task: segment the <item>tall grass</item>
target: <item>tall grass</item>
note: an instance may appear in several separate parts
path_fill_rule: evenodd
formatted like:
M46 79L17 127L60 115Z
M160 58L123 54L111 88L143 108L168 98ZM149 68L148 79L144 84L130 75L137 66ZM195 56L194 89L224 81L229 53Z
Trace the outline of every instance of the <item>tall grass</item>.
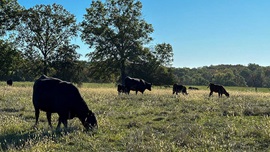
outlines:
M230 94L230 98L218 98L216 93L213 97L208 98L209 92L205 86L199 86L201 90L195 91L189 91L189 95L185 96L181 94L177 96L173 95L171 88L166 88L154 87L152 91L145 91L145 94L140 94L136 95L133 91L130 95L118 95L116 88L113 84L83 84L79 89L83 97L91 110L96 113L99 126L98 130L86 132L77 118L68 121L69 128L66 131L62 130L58 131L54 129L49 129L45 113L41 111L40 118L40 122L38 128L33 128L35 120L34 115L34 109L32 103L32 85L21 83L21 85L15 85L9 88L1 84L0 91L0 142L2 151L268 151L270 144L270 93L265 90L261 92L256 92L252 89L247 89L232 87L226 87ZM53 114L52 123L56 127L58 117L57 114Z

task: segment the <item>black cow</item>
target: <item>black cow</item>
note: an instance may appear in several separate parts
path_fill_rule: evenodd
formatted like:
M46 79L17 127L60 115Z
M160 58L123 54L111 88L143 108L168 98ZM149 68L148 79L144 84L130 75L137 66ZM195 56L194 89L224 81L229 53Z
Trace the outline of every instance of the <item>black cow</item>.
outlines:
M74 85L69 82L63 81L59 79L55 78L48 77L44 75L39 78L39 79L35 81L33 88L33 103L35 110L35 116L36 120L35 127L38 123L39 115L41 110L46 112L49 126L52 127L51 120L51 113L58 113L59 117L57 128L59 129L62 122L64 125L67 129L67 119L71 119L75 117L79 118L83 125L87 130L91 129L96 126L97 128L97 121L94 113L90 110L85 102L81 96L78 89Z
M125 79L125 85L127 94L131 93L130 92L130 90L136 91L136 95L139 90L142 94L143 94L146 89L148 89L150 92L151 90L152 83L149 83L142 79L127 77Z
M7 82L7 85L12 86L13 85L13 81L14 80L11 79L7 80L6 84Z
M190 87L187 89L194 90L199 90L199 88L195 87Z
M219 97L222 97L222 94L225 94L228 98L229 96L229 94L222 85L218 85L211 83L210 83L207 88L210 88L210 92L209 97L214 93L212 92L217 92Z
M124 85L120 84L118 84L117 89L119 95L122 93L126 93L126 87Z
M173 87L173 95L175 92L177 96L179 92L182 92L183 96L184 94L187 95L188 95L186 87L182 85L174 84Z

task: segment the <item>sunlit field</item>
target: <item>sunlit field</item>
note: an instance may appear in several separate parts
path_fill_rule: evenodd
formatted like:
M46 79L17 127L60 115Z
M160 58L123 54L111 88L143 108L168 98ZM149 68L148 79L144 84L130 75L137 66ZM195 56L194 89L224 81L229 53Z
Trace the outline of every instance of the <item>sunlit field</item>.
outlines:
M198 86L200 90L188 90L189 95L172 95L172 88L157 87L153 87L152 91L146 90L144 94L131 92L131 95L118 95L114 84L84 84L79 87L81 94L87 103L90 109L97 115L99 129L86 132L77 118L68 121L68 129L56 130L58 114L53 114L53 129L49 128L45 112L41 112L38 128L32 128L35 122L34 109L32 103L32 82L15 82L13 87L6 86L4 82L0 82L0 141L1 145L0 150L5 151L101 151L266 151L270 149L270 91L266 88L259 88L257 93L254 88L225 87L230 94L229 98L225 97L219 98L215 92L213 97L208 98L209 90L204 86Z

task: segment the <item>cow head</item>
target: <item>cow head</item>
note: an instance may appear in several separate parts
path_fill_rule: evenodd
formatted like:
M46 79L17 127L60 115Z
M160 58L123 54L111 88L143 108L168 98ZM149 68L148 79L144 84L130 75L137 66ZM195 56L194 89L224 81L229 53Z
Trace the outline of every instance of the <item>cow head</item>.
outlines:
M83 124L84 126L87 130L92 129L95 127L99 128L98 127L97 120L94 113L90 110L88 113L86 118L85 119L84 123Z
M151 90L152 83L145 82L146 88L146 90L147 88L150 92Z
M209 88L210 86L210 88L215 84L211 83L208 83L210 84L206 87Z
M229 97L229 93L227 92L223 93L228 97Z
M188 95L187 90L185 86L183 86L182 93L183 94Z

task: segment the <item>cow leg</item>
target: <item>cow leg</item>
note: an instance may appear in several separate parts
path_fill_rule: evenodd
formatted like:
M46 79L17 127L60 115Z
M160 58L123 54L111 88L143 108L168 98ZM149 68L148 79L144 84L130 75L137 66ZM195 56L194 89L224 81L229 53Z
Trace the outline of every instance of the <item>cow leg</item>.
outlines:
M36 109L35 107L35 119L36 117L35 127L38 123L39 116L40 112L39 109Z
M67 119L62 118L64 117L59 117L57 128L57 130L59 130L61 126L61 123L63 123L64 127L67 128Z
M126 93L129 94L130 92L130 88L126 88Z
M58 120L57 130L59 130L62 122L63 122L63 114L59 114L58 112L59 117Z
M67 128L67 118L63 118L62 121L62 122L64 126L66 130Z
M210 97L213 93L213 91L210 91L209 96Z
M51 128L52 128L51 119L51 113L50 112L46 112L48 123Z
M222 97L222 95L224 94L220 93L220 97Z
M67 128L67 123L68 113L64 114L59 114L59 118L58 122L57 129L60 129L61 123L63 123L64 127Z
M59 117L58 121L57 130L59 130L62 122L61 117Z
M138 91L139 90L136 90L136 96Z
M220 90L218 93L219 97L222 97L222 94Z

